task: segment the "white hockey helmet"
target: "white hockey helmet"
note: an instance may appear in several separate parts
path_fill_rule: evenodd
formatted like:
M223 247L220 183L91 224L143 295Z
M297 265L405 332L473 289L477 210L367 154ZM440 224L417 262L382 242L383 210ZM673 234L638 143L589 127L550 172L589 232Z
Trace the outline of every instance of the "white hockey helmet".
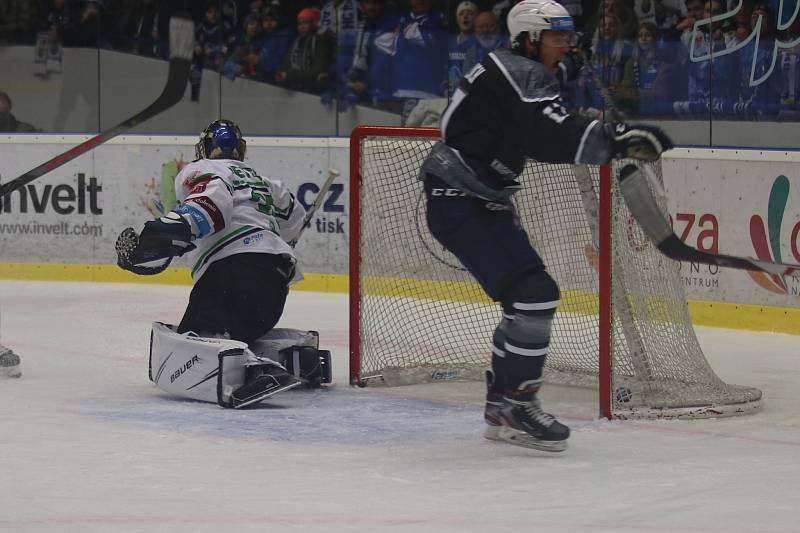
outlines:
M507 16L507 26L509 30L511 42L515 43L520 33L527 32L532 42L538 42L541 38L541 31L548 30L571 31L575 29L573 20L563 5L551 0L523 0L512 7Z

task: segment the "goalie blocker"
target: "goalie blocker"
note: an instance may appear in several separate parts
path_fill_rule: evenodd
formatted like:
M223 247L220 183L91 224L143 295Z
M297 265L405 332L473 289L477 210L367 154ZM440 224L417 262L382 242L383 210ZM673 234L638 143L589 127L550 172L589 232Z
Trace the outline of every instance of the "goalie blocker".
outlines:
M152 326L149 366L149 377L159 388L177 396L215 403L225 408L238 408L257 403L278 393L302 385L312 389L331 382L330 351L318 350L318 334L313 332L276 328L254 342L252 348L242 342L221 338L200 337L192 333L177 334L173 326L156 322Z

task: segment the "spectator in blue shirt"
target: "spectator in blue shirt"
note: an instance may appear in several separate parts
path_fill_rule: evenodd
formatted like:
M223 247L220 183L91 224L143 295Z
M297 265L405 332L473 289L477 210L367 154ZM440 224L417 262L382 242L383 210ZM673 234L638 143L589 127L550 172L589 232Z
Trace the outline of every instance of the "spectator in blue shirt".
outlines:
M392 94L391 71L392 54L394 53L395 36L394 32L399 20L399 13L390 6L384 6L382 0L359 0L359 9L361 13L361 21L357 32L353 63L347 75L347 86L345 90L345 98L349 103L364 102L385 110L399 112L400 110Z
M263 44L262 37L262 24L260 18L256 15L248 15L244 21L244 31L239 34L231 44L231 53L225 63L223 71L226 76L232 79L238 76L253 78L257 77L257 67L259 60L259 54Z
M446 38L443 13L432 9L431 0L410 0L411 11L402 17L396 31L396 49L392 64L393 95L397 98L414 100L410 107L416 104L416 99L427 98L439 98L444 96L446 92L445 74L446 58Z
M286 55L295 37L293 30L281 26L281 16L277 9L270 7L265 10L261 20L262 24L262 45L257 66L257 76L261 81L273 82L275 73Z
M466 0L459 3L456 9L456 22L459 32L450 36L448 46L448 60L447 64L448 86L448 95L452 94L458 86L462 77L474 63L474 58L470 65L464 65L469 51L475 47L474 28L474 19L478 12L478 7L474 2Z

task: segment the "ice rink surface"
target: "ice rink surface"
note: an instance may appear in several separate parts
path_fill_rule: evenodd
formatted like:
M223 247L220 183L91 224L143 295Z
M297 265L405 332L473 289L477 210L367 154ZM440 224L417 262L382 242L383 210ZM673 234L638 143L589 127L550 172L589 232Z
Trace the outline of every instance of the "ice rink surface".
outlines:
M290 391L252 409L226 410L215 405L172 398L148 382L146 365L151 321L175 322L180 318L190 287L178 286L0 281L0 340L23 356L22 379L0 379L0 430L3 460L0 464L0 531L311 531L330 532L415 531L672 532L800 532L800 339L794 336L699 328L698 336L710 362L725 381L759 387L764 393L764 410L748 417L696 421L598 422L577 402L545 395L545 407L573 428L569 451L562 454L539 452L483 440L481 384L355 389L347 385L347 296L293 291L280 326L319 330L322 347L333 351L335 385L320 391Z

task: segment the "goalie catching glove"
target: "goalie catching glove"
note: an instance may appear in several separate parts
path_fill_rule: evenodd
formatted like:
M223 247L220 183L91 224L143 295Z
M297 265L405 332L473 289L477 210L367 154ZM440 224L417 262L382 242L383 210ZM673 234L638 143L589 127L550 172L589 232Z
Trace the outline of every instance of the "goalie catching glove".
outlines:
M635 159L649 161L658 160L663 152L672 149L674 145L669 137L659 128L650 125L617 123L608 125L612 139L612 159Z
M171 212L159 218L146 222L141 234L137 234L133 228L127 228L118 236L115 247L118 257L118 265L122 268L137 274L146 275L156 274L162 271L167 267L174 256L181 256L187 252L193 250L195 246L192 242L192 234L190 225L182 216L175 212ZM144 265L159 260L167 260L161 264L153 266Z

